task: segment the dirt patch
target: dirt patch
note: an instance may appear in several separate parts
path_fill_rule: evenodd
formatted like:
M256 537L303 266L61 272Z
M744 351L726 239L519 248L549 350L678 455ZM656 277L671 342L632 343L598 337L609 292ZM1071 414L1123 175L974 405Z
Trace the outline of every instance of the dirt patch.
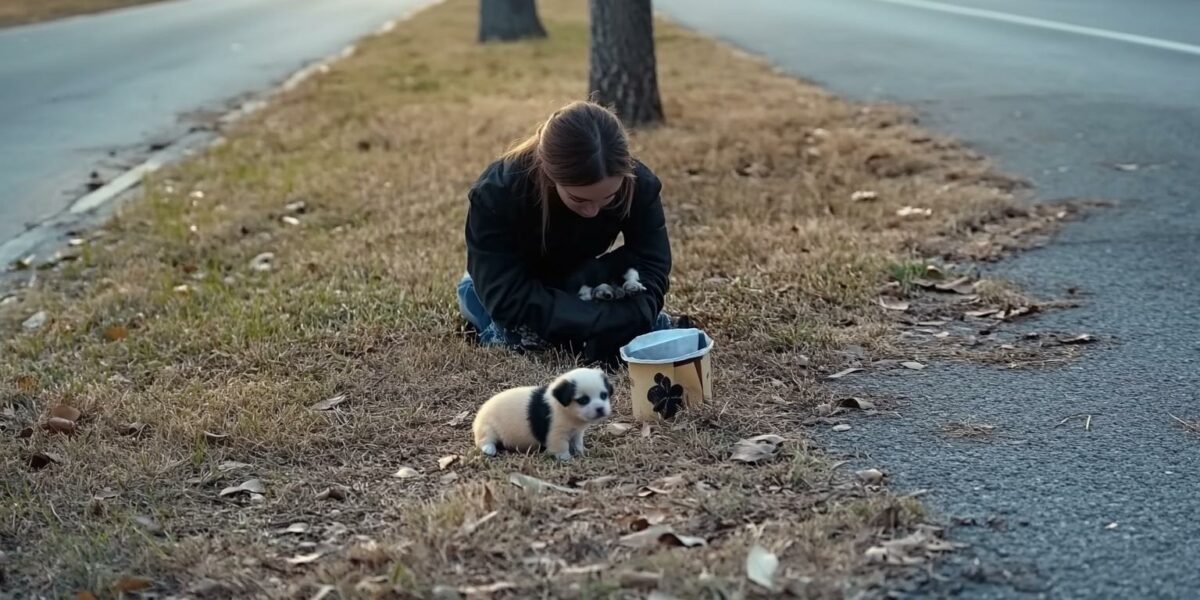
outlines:
M471 447L468 416L491 392L550 379L573 363L559 355L520 356L473 347L461 330L453 290L464 264L465 191L485 165L554 109L584 93L587 20L580 2L540 2L548 40L482 48L473 42L477 4L451 0L360 46L359 52L226 131L227 143L157 175L74 260L56 265L6 303L0 383L0 457L6 501L0 507L0 541L6 585L32 594L107 593L131 581L162 591L215 596L311 597L316 594L405 597L474 592L517 596L624 597L655 589L680 595L759 593L744 571L753 548L757 581L775 556L774 584L813 597L845 595L949 548L932 528L918 528L920 503L891 495L881 481L843 474L806 441L803 424L829 396L818 380L854 364L898 359L896 312L878 303L906 281L895 267L991 256L1052 230L1061 210L1022 207L1012 196L1020 186L993 174L977 155L921 130L901 110L849 104L695 34L664 23L656 30L667 125L635 134L636 152L661 176L676 260L668 310L698 316L716 340L714 404L658 429L602 429L588 442L593 455L566 466L535 456L483 460ZM782 438L772 455L754 463L731 461L738 440L766 434ZM58 403L81 410L69 433L42 427ZM581 492L535 491L509 483L513 472ZM972 289L976 307L1000 306L1007 295ZM668 527L672 535L634 536L651 527ZM618 397L617 413L629 415L628 400Z

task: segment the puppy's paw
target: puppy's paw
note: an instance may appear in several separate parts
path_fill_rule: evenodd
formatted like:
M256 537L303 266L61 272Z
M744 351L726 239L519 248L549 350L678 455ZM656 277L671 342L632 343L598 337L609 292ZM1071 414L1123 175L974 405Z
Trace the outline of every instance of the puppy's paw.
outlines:
M481 446L480 449L483 454L487 456L495 456L497 453L497 446L493 443L486 443Z
M606 284L602 284L594 288L593 293L594 298L604 301L610 301L617 297L617 293L612 286Z
M578 296L581 300L586 301L592 301L594 297L594 289L590 286L585 285L580 288L578 292Z
M572 457L571 452L569 450L555 454L555 458L560 461L565 462L571 461Z
M628 280L623 284L622 289L628 294L637 294L646 291L645 286L636 280Z

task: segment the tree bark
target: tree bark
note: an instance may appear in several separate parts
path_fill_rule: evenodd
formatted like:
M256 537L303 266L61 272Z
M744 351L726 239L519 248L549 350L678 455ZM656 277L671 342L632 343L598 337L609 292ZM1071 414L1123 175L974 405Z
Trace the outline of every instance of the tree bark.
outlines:
M544 38L547 34L540 21L534 0L480 0L479 42L496 41L512 41L529 38Z
M594 100L612 108L627 126L633 127L661 122L664 118L657 83L651 0L590 0L590 33L589 91Z

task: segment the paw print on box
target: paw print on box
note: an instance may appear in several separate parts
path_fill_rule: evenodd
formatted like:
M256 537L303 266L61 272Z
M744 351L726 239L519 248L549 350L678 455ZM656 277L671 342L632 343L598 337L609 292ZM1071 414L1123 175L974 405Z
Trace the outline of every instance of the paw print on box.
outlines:
M682 385L672 383L669 377L659 373L654 376L655 384L648 389L647 398L652 405L654 410L664 418L671 419L683 405L684 389Z

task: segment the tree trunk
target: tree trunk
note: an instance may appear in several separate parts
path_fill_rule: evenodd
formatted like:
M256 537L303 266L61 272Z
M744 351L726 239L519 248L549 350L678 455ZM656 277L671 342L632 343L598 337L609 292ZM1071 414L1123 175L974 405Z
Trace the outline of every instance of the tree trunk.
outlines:
M528 38L546 38L546 32L538 17L535 0L480 0L479 42L496 41L512 41Z
M589 90L594 100L614 109L625 124L632 127L662 122L663 114L657 83L651 0L590 0L590 51Z

